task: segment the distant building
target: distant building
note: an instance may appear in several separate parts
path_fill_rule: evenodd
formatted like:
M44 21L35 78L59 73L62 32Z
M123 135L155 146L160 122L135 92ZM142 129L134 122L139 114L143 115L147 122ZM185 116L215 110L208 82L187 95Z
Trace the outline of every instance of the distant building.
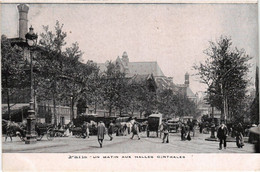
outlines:
M175 84L172 77L166 77L160 67L156 61L148 62L130 62L127 52L123 52L121 59L118 55L117 60L113 61L118 64L120 66L120 70L126 74L126 77L133 77L136 75L148 75L152 74L156 82L158 88L161 89L170 89L175 93L180 93L196 103L196 96L190 88L189 85L190 81L189 80L189 75L187 72L185 75L185 80L184 84ZM100 69L101 73L102 72L106 70L106 63L98 63L97 65Z
M146 75L153 74L154 77L165 77L165 76L162 71L157 62L130 62L128 56L126 52L124 52L121 59L119 56L118 56L115 62L120 65L121 72L124 72L126 75L126 77L131 77L138 74L139 75ZM101 72L106 70L106 63L98 63L97 66L99 66Z

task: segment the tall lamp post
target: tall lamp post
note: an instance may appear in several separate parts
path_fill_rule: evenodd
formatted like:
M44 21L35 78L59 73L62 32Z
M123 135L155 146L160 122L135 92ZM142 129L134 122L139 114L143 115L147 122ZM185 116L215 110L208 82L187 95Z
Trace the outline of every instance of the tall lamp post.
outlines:
M27 122L27 126L26 139L25 144L37 143L36 142L36 135L35 128L36 120L34 106L34 97L33 78L33 61L32 50L37 44L37 38L38 38L37 34L34 33L34 28L33 30L32 25L29 29L29 32L25 35L26 41L28 45L30 53L30 67L31 73L30 71L31 88L30 88L31 93L31 97L29 105L30 105L28 112Z

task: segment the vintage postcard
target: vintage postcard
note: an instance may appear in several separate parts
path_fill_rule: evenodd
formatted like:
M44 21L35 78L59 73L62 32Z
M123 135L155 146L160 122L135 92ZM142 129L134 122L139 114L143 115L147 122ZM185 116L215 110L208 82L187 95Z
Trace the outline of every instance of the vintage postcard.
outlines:
M3 1L1 5L1 81L2 159L4 171L122 171L154 171L229 170L260 170L259 81L259 21L257 1L232 3L226 2L162 2L151 1L121 2L108 1L86 2L82 1L47 2L25 1L21 3Z

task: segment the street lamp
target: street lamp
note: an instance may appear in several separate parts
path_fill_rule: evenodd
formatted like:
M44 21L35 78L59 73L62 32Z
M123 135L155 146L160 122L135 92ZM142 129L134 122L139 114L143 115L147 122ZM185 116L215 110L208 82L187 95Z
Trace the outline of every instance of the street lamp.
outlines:
M29 28L29 32L25 35L26 41L28 45L30 53L30 67L31 73L30 71L31 87L30 89L31 93L31 97L29 105L30 105L29 107L27 121L27 127L26 138L25 144L37 143L36 142L36 135L35 128L36 120L34 106L34 98L33 79L33 63L32 48L36 46L37 42L38 35L34 33L32 26Z

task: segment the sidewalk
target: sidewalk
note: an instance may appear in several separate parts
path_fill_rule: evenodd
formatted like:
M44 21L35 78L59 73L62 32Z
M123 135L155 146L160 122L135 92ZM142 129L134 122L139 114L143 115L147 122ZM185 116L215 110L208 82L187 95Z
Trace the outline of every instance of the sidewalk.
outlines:
M57 147L61 146L65 146L68 144L60 141L55 141L55 137L53 141L49 141L45 138L44 138L40 141L35 142L37 143L31 144L25 144L25 142L23 142L17 137L13 137L13 142L12 140L11 142L9 137L5 143L4 139L6 138L2 137L2 152L5 153L10 153L14 152L14 153L19 151L28 150L33 150L41 148Z

